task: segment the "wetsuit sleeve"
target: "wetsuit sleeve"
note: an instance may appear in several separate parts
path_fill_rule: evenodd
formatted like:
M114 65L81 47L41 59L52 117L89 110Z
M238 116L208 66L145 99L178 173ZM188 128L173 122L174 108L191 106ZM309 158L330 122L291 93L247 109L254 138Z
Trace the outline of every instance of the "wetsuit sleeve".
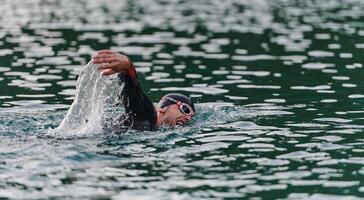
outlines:
M125 109L125 115L129 120L131 124L132 128L141 129L147 129L152 130L156 125L156 112L153 104L146 94L143 91L138 81L137 74L135 68L133 64L131 64L131 67L126 71L119 73L118 76L121 82L124 82L125 84L120 94L122 104ZM149 126L144 128L134 127L139 125L137 124L141 124Z

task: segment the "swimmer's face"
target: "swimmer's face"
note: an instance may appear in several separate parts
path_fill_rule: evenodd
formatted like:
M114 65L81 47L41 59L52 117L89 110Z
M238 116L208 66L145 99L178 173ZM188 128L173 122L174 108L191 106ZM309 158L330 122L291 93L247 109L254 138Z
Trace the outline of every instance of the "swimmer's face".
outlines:
M193 115L194 114L188 115L186 115L181 112L178 105L176 104L172 104L172 105L164 107L165 108L158 108L157 110L158 120L158 124L161 125L173 126L180 125L182 126L192 119Z

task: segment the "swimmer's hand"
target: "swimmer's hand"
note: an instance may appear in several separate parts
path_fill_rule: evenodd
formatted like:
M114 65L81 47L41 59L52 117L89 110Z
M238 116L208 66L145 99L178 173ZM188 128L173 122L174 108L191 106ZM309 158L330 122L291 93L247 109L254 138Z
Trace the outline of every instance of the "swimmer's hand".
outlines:
M103 50L99 51L94 55L92 59L94 64L99 64L99 65L98 69L101 70L102 75L110 75L121 72L125 72L130 69L132 65L130 60L127 56L120 54L120 53L109 50Z

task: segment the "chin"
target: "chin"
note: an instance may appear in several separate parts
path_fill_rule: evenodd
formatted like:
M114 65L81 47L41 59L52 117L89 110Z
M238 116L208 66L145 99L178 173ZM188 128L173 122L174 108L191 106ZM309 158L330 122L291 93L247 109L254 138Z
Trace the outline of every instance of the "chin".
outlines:
M166 123L161 126L170 127L172 128L176 126L177 125L173 124Z
M169 124L169 126L173 127L177 125L174 121L173 123Z
M176 125L176 122L172 122L174 121L170 122L166 122L162 124L165 126L169 126L172 127Z

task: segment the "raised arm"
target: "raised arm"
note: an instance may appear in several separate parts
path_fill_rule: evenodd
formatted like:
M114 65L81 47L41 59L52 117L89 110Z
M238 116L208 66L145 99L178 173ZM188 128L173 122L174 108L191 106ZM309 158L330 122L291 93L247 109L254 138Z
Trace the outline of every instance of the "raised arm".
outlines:
M98 64L99 66L98 70L101 70L103 75L109 75L117 73L120 80L125 83L124 87L120 95L121 95L122 103L125 109L127 118L131 120L131 124L135 129L138 124L150 126L146 129L152 129L156 124L156 112L152 102L148 97L143 91L139 83L137 78L137 74L134 66L130 59L125 55L109 50L100 50L93 58L93 63Z

